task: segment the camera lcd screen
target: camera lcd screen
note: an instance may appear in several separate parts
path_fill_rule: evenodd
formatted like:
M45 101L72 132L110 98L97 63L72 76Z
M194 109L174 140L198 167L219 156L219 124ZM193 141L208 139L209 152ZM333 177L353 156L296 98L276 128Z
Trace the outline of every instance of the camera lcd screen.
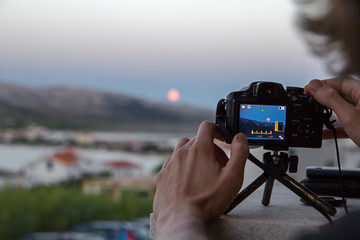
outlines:
M276 105L268 105L246 104L240 104L239 127L239 131L245 134L248 139L261 140L270 140L285 141L286 114L286 106Z

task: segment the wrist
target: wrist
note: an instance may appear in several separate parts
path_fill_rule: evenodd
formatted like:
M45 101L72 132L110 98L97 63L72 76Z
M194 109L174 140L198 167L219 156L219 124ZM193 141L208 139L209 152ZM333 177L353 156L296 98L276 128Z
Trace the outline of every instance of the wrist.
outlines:
M207 239L206 235L206 231L205 224L198 211L198 210L191 208L187 208L185 209L180 207L170 211L164 211L157 217L155 226L156 232L156 239L159 240L172 238L170 239Z

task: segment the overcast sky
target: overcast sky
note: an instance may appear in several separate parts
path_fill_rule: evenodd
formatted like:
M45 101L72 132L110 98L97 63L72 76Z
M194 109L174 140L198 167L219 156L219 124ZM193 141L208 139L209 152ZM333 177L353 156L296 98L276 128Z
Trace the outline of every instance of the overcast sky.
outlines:
M57 85L88 87L122 92L160 101L166 101L166 91L171 88L177 88L181 95L179 103L192 104L209 107L215 106L218 99L225 97L228 92L237 90L255 80L267 80L281 82L285 85L303 86L313 78L323 78L327 76L323 63L318 59L311 56L305 43L295 25L294 14L297 7L289 0L114 0L0 0L0 79L10 82L41 86Z

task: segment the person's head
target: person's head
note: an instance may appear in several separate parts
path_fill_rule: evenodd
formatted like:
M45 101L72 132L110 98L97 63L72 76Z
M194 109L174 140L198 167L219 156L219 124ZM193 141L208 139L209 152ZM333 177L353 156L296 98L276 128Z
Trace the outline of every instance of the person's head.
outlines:
M306 38L310 44L314 53L326 59L330 70L334 73L341 75L355 74L360 75L360 0L298 0L302 6L299 16L299 24L306 34Z

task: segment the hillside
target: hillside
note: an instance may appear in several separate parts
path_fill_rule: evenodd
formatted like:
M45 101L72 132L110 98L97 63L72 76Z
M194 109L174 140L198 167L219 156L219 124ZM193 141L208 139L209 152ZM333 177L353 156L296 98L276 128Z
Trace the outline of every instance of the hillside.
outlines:
M178 132L185 131L195 131L199 123L204 120L212 120L214 116L212 111L186 106L176 106L169 104L148 101L138 98L115 93L85 89L60 87L54 88L33 88L5 83L0 83L0 120L3 127L10 126L20 127L32 122L54 129L111 130L148 131L174 131Z

